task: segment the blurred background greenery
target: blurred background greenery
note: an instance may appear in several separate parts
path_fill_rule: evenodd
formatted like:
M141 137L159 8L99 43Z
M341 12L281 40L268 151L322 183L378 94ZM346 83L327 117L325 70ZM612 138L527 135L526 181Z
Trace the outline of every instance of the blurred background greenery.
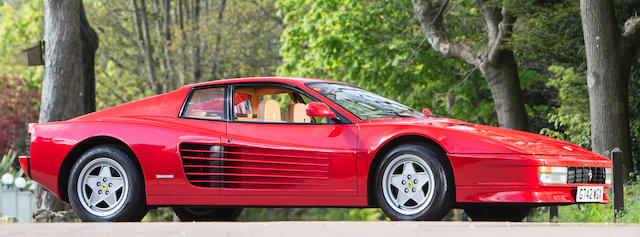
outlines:
M420 30L410 0L322 0L172 1L168 37L163 33L164 23L159 1L146 1L153 61L145 62L137 28L131 0L83 0L88 19L100 37L100 45L96 55L96 98L98 110L175 89L185 84L226 78L273 75L322 78L348 82L418 109L429 108L435 114L481 124L498 125L490 88L477 70L459 59L444 59L429 46ZM517 18L512 39L507 46L515 52L531 131L571 142L590 149L590 114L586 80L586 62L578 1L504 0ZM0 154L23 154L27 151L25 123L37 121L43 67L27 67L23 50L36 44L43 36L43 4L41 0L0 0L0 110L3 114L0 120ZM243 221L278 220L387 220L379 209L315 208L247 208L239 219ZM481 11L469 0L456 1L446 20L449 34L485 45L485 35L476 30L483 27ZM640 62L637 56L632 64L629 82L629 99L632 153L637 176L640 157ZM584 204L561 207L558 221L595 222L613 222L611 205ZM640 186L632 180L626 188L626 211L619 221L640 223ZM637 13L640 1L615 0L616 12L620 22ZM174 218L169 207L150 211L143 221L170 221ZM548 208L539 208L526 219L530 221L548 221ZM15 173L19 172L17 162L5 158L0 168ZM150 81L146 63L150 64L156 79ZM461 219L461 212L456 212L450 219Z

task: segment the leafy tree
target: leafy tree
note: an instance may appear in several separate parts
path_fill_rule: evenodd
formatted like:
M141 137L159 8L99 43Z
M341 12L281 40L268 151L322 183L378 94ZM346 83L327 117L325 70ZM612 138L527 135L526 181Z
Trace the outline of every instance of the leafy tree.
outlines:
M560 106L549 113L549 118L552 123L552 128L542 128L541 134L571 142L584 148L591 149L588 99L587 92L587 85L584 75L575 72L573 68L566 68L559 66L552 66L548 69L554 73L554 77L549 79L548 85L557 88L559 92L558 97L560 101Z
M449 28L455 28L455 24L446 24L446 18L451 12L465 14L467 11L456 11L456 5L450 6L450 0L435 1L427 0L414 0L413 5L416 17L421 27L422 32L433 49L445 58L455 58L463 60L478 69L482 74L490 87L500 126L520 130L528 130L528 117L526 113L523 99L517 63L513 52L508 46L516 19L507 5L501 1L493 1L477 0L473 2L477 7L476 12L470 10L471 16L481 14L482 18L478 19L484 26L471 31L478 35L483 31L478 30L486 27L486 44L484 39L475 41L462 35L453 34ZM470 4L466 1L461 1L465 5ZM467 17L463 15L457 17Z
M278 2L278 7L282 12L287 27L283 33L281 53L284 61L278 71L278 75L323 78L353 83L387 97L392 98L416 108L430 108L434 113L482 123L497 124L490 99L490 92L486 83L474 69L457 60L443 59L430 48L413 17L412 6L408 1L376 1L299 0Z
M0 56L0 74L12 78L21 78L31 88L39 89L39 85L42 79L43 67L28 67L25 53L21 51L34 45L42 39L43 15L43 1L37 0L26 0L24 1L6 1L0 5L0 46Z
M280 34L283 28L282 20L276 15L274 0L233 1L212 1L190 0L168 1L116 0L112 1L91 1L86 3L89 21L100 22L96 29L102 37L101 46L97 53L96 65L98 108L103 108L175 89L185 84L226 78L273 75L280 60L278 53Z

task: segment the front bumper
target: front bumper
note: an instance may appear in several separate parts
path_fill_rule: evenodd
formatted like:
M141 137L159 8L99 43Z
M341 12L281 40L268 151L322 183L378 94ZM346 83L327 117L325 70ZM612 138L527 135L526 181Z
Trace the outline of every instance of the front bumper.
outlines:
M575 156L527 155L519 154L449 154L448 155L453 167L456 187L456 202L461 203L525 203L539 205L576 204L576 192L578 186L603 186L605 192L613 186L609 184L593 184L581 183L559 184L544 184L539 181L538 174L538 166L594 167L612 167L612 162L603 157ZM605 193L602 203L608 203L609 200Z
M460 203L527 203L544 205L547 204L576 204L576 191L578 186L603 186L605 191L602 203L610 203L607 194L607 190L611 188L611 185L597 184L578 184L580 185L566 186L505 186L483 187L457 187L456 190L457 201Z

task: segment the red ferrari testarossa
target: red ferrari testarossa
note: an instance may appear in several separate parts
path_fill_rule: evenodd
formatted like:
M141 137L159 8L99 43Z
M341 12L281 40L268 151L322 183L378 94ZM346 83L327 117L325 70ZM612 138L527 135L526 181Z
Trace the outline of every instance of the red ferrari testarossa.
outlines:
M247 78L215 81L189 85L168 93L113 107L65 121L30 125L31 143L30 156L20 157L21 166L30 177L71 205L83 221L139 221L150 207L171 206L182 220L233 220L245 206L286 207L380 207L392 220L438 220L452 208L463 208L473 220L522 220L530 209L537 206L571 204L579 202L609 202L604 192L611 187L612 173L610 160L572 144L536 134L476 124L421 113L409 107L345 83L314 79L288 78Z

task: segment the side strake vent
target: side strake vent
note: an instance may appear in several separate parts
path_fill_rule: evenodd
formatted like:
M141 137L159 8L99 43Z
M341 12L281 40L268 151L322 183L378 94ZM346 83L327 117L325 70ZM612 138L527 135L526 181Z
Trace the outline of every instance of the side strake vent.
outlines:
M323 156L310 152L301 152L259 148L241 147L223 147L215 145L191 143L184 143L179 146L185 173L189 181L194 185L204 187L242 188L259 189L290 188L294 185L304 185L304 188L322 188L328 186L329 164L328 156Z

